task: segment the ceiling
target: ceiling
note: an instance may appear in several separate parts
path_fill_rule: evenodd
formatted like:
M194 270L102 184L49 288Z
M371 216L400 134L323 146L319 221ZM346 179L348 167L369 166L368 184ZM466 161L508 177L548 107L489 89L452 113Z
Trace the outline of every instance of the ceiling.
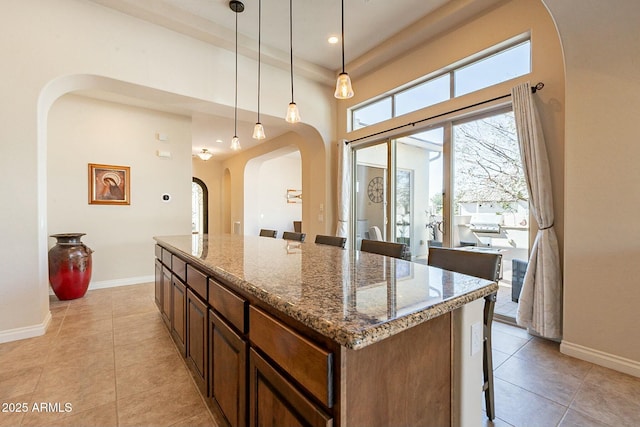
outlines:
M386 61L413 48L418 44L505 0L345 0L345 59L347 70L353 78L371 71ZM213 44L233 50L235 45L235 14L229 7L229 0L88 0L98 4ZM341 44L330 45L327 40L330 35L340 35L340 0L294 0L293 5L293 48L297 73L325 84L331 89L336 75L341 69ZM285 0L262 0L262 61L289 70L289 3ZM214 152L219 160L233 154L227 147L233 132L233 115L218 114L201 109L181 112L192 115L194 122L194 153L205 146ZM255 57L257 50L258 26L258 0L244 0L245 10L238 15L239 53ZM85 92L84 95L106 98L113 101L166 110L162 105L155 105L153 100ZM269 123L262 121L270 139L290 130L283 119ZM251 137L253 123L246 123L238 133L245 149L256 143ZM222 139L224 143L213 142Z

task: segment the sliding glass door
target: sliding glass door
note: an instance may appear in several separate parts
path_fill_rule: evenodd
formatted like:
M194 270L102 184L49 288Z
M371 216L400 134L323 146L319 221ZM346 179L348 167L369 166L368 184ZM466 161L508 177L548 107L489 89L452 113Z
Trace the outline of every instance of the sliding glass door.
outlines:
M516 304L511 302L511 285L517 286L517 277L512 277L512 265L527 263L529 244L529 200L518 145L513 114L510 110L499 110L458 121L444 122L427 130L354 148L354 235L353 241L357 250L363 238L405 243L410 249L413 261L426 263L429 246L455 247L476 251L497 251L503 255L502 284L505 288L496 308L496 312L515 317Z
M355 239L351 239L359 250L362 239L387 240L388 234L387 230L388 218L387 210L389 197L388 191L389 171L388 165L389 145L387 141L383 141L377 144L356 149L354 155L355 169L354 227Z
M470 250L498 252L502 254L502 270L498 300L495 310L496 314L511 318L516 316L517 304L513 300L518 298L523 276L516 273L523 271L528 260L529 246L529 197L522 166L513 113L506 111L473 117L472 119L453 123L453 202L454 223L452 246L466 247Z
M360 247L360 242L363 238L404 243L410 248L413 259L426 258L428 244L443 245L443 230L442 226L444 210L443 197L443 152L444 128L440 127L430 130L391 140L386 140L364 147L356 148L354 153L355 173L355 187L354 226L356 250Z
M428 245L434 245L441 246L444 238L443 229L444 208L443 199L444 188L443 184L444 164L443 150L444 136L444 127L437 128L403 137L391 141L391 148L395 150L393 157L394 161L395 191L392 208L392 216L395 220L393 237L396 242L404 243L410 248L413 260L426 260Z

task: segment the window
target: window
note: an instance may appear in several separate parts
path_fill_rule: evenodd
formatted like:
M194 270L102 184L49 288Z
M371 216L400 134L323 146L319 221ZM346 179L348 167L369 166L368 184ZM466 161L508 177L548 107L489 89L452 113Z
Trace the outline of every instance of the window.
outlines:
M530 55L530 41L526 42L477 61L454 71L455 97L459 96L497 84L528 73L531 71Z
M424 80L409 88L397 89L390 94L373 102L369 102L351 110L352 125L350 130L356 130L445 101L527 74L531 72L531 41L527 41L495 51L478 60L469 60L443 74L436 77Z
M450 79L448 74L447 74L425 82L401 92L395 94L395 102L396 110L394 116L398 116L418 110L450 99Z
M353 130L358 129L384 121L392 118L392 99L388 97L369 104L360 108L353 113Z

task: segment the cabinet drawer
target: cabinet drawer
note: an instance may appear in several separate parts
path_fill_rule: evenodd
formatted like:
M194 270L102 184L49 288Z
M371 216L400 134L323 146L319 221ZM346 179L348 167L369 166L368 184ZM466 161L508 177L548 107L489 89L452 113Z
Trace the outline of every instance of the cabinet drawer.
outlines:
M186 282L186 262L175 255L172 255L172 270L174 274L178 277L184 282Z
M171 262L171 258L172 254L167 249L163 248L161 248L162 256L162 260L163 264L171 269L172 267Z
M247 312L248 302L244 299L238 296L213 280L209 280L209 296L208 303L242 333L247 333Z
M333 406L333 354L325 350L274 318L251 305L250 310L250 340L263 351L276 363L287 372L306 389L329 408Z
M187 280L187 285L193 289L203 300L207 301L207 276L203 273L191 266L192 265L187 264L186 268Z
M296 425L302 425L310 427L331 427L335 424L333 418L312 401L305 396L255 351L251 348L249 357L250 419L249 426L260 426L273 427Z
M161 260L162 258L162 248L161 246L156 244L155 247L155 256L156 258Z

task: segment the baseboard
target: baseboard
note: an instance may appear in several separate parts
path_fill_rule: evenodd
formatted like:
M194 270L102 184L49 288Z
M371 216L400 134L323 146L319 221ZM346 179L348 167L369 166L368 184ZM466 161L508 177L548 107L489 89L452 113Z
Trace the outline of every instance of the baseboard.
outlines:
M89 290L101 289L108 288L131 285L154 282L156 276L150 275L152 276L143 276L121 279L107 280L105 281L91 282L89 286Z
M15 341L44 335L51 321L51 313L48 311L46 316L42 323L30 326L18 328L2 331L0 331L0 344L3 343Z
M603 366L608 368L628 374L636 377L640 377L640 362L614 355L569 342L563 340L560 345L560 349L561 353Z
M109 280L103 281L94 282L90 282L88 290L92 290L124 286L146 283L154 282L156 276L140 276L130 278ZM49 287L49 295L55 295L51 287Z

